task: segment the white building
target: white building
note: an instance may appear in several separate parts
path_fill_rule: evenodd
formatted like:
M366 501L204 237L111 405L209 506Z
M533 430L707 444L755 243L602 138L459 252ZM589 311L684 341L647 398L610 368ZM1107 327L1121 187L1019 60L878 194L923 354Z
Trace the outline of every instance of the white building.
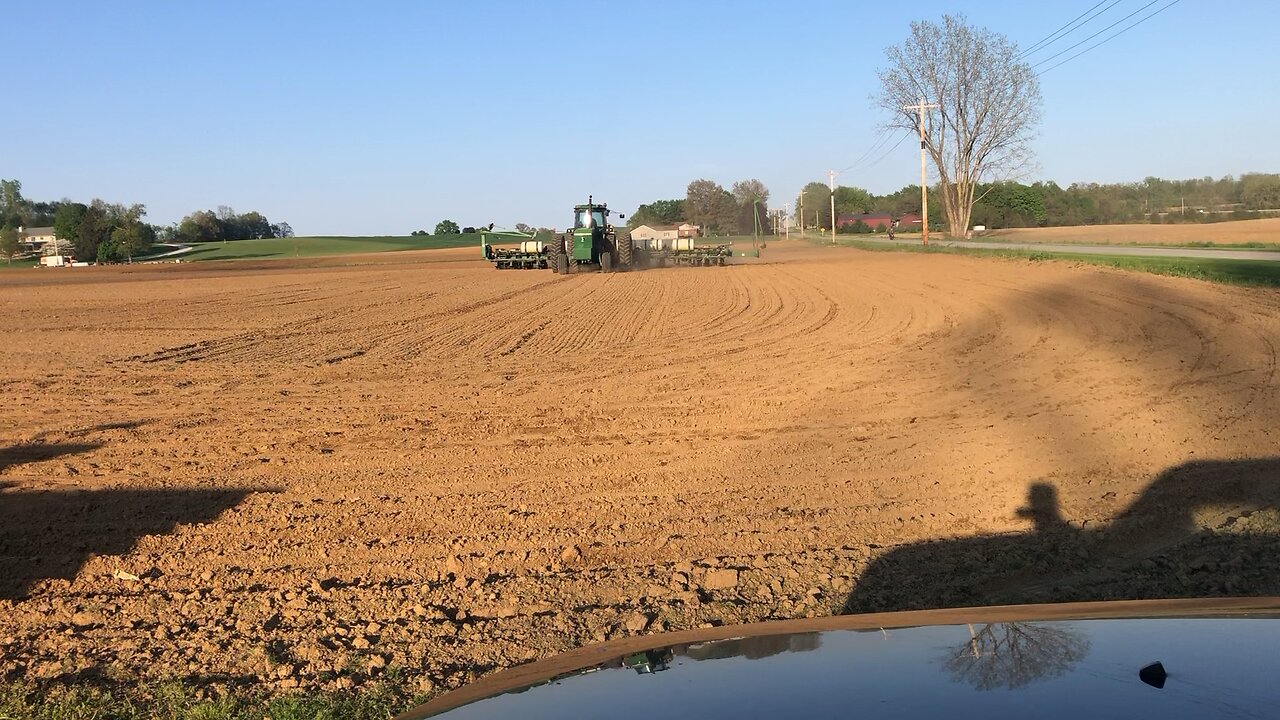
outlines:
M26 244L34 250L40 250L45 246L55 241L54 227L41 227L23 228L18 228L21 240L20 241Z

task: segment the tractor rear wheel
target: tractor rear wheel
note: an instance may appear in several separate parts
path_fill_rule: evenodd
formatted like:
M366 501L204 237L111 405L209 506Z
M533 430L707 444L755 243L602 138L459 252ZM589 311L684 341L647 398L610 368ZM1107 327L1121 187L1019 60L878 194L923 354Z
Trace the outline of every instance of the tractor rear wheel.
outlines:
M599 259L600 263L601 271L607 273L612 272L613 268L613 261L611 253L606 251L600 253Z
M617 253L616 258L619 266L624 269L631 269L634 255L631 234L626 231L619 231L616 236L615 245Z

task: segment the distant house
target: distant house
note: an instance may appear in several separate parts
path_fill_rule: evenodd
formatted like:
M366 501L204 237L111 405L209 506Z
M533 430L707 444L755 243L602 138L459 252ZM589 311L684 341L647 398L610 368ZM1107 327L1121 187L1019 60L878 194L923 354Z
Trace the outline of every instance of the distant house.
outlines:
M23 228L18 228L21 240L19 240L33 250L39 250L55 241L54 227L41 227Z
M893 218L889 213L845 213L837 215L837 228L843 228L850 227L860 222L873 229L882 226L887 229L892 226Z

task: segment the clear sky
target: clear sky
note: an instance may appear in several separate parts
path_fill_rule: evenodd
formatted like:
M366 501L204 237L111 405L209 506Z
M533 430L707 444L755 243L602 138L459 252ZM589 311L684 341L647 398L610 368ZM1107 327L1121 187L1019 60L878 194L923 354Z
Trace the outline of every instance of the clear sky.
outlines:
M793 198L804 183L850 164L872 144L882 116L870 106L885 48L905 38L909 22L957 11L1027 47L1095 4L1095 0L888 2L507 2L120 2L42 0L4 5L5 112L0 113L0 177L21 179L27 197L146 203L152 223L169 223L194 210L224 205L290 222L300 234L405 234L449 217L463 224L567 225L571 206L591 194L626 213L649 200L682 197L689 181L703 176L725 184L756 176L772 190L774 206ZM1280 3L1273 0L1184 0L1148 22L1041 78L1045 102L1034 179L1100 182L1280 171L1280 88L1274 58ZM918 179L918 147L905 141L876 164L839 177L839 183L886 193ZM1148 2L1123 0L1102 18L1032 59L1047 57Z

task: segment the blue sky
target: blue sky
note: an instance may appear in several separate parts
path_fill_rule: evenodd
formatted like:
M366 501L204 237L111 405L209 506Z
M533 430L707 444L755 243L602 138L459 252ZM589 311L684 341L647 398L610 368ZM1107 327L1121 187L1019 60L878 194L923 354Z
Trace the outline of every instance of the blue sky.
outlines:
M6 6L7 109L0 117L0 177L21 179L27 197L146 203L151 222L169 223L196 209L226 205L289 221L300 234L405 234L448 217L462 223L565 225L572 205L590 193L625 212L652 199L682 197L689 181L703 176L725 184L756 176L771 189L775 206L865 153L883 117L870 105L885 47L905 38L909 22L958 11L1028 47L1094 4L1094 0L879 3L633 2L67 2L43 0ZM1274 70L1274 29L1280 26L1280 4L1269 0L1187 0L1102 47L1043 76L1044 118L1036 144L1039 179L1100 182L1280 171L1280 145L1274 140L1280 101ZM874 165L840 177L840 183L888 192L918 178L918 148L906 141ZM1118 19L1148 0L1123 0L1104 17ZM1050 49L1049 55L1090 33L1082 31Z

